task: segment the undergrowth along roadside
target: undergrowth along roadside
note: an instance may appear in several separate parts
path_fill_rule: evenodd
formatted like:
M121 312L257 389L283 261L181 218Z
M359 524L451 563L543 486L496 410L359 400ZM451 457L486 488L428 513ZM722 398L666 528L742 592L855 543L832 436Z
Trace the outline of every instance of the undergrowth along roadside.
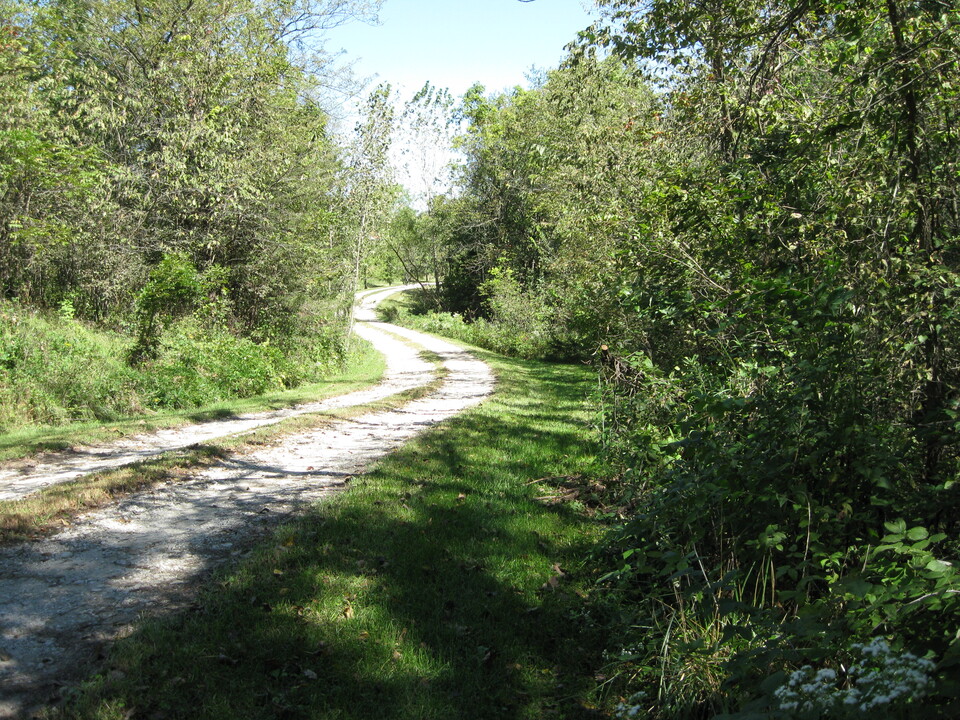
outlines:
M218 420L245 413L285 408L352 392L374 384L381 378L385 369L385 360L367 342L358 338L352 345L348 361L343 369L331 373L321 381L307 384L288 390L222 401L188 409L159 411L130 417L112 422L80 422L59 426L27 427L0 435L0 462L46 451L66 450L78 445L86 445L113 440L123 436L210 420Z
M552 357L554 353L548 336L538 328L531 328L521 331L506 324L481 318L468 322L458 314L434 311L431 305L431 290L413 290L388 297L378 305L377 310L380 319L416 330L435 334L511 356L531 359Z
M204 592L194 612L148 623L116 645L104 670L82 687L66 707L49 711L47 717L110 720L126 717L221 718L587 718L600 716L591 703L602 638L583 610L590 583L582 565L602 526L576 501L558 503L547 487L581 476L594 462L584 402L592 380L585 369L484 356L498 373L498 392L490 401L431 430L382 461L373 472L355 480L349 491L313 508Z
M223 401L278 392L320 381L337 372L346 358L341 331L325 325L275 343L238 336L199 312L172 322L155 342L156 346L149 360L131 365L128 361L133 340L128 334L81 322L68 313L41 312L14 301L0 301L0 432L13 432L83 422L110 422L137 415L193 409Z

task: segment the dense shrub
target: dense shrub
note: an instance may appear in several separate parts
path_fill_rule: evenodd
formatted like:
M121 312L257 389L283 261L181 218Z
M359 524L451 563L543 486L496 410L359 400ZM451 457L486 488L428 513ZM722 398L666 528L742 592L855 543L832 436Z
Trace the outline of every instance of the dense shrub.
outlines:
M586 33L568 61L535 88L487 96L477 87L464 98L463 183L445 225L449 262L446 282L511 340L547 331L552 346L569 344L601 362L599 429L618 471L607 499L620 526L597 555L604 597L618 607L611 633L622 641L610 687L645 695L623 711L655 718L698 718L725 711L788 718L774 691L804 666L849 688L850 649L885 637L895 658L914 656L935 661L922 708L889 708L892 716L956 715L960 609L958 522L960 512L960 191L955 158L960 154L957 10L942 3L889 1L827 4L600 0L607 17Z
M864 363L867 334L849 292L824 289L792 294L784 287L767 284L723 312L724 331L737 338L736 323L766 329L746 346L726 340L726 354L704 359L689 356L667 375L643 355L605 359L604 424L611 450L624 468L619 492L629 517L605 547L606 587L634 615L623 638L625 647L637 649L621 668L635 675L631 685L661 702L659 715L677 717L742 708L774 713L777 698L770 693L790 667L805 665L838 671L847 661L843 648L879 635L894 639L894 650L935 658L929 702L936 706L957 687L951 683L960 655L955 623L960 615L960 575L957 571L956 519L960 506L955 467L936 482L917 483L924 466L923 446L909 426L897 421L897 399L888 379ZM716 328L697 339L702 349L717 345ZM790 296L789 308L769 301Z

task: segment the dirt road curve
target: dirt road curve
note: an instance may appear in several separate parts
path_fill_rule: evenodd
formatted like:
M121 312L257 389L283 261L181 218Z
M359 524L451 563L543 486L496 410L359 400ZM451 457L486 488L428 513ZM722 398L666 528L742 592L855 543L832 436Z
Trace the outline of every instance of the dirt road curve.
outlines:
M359 321L355 331L387 355L388 375L378 388L322 403L324 408L365 402L431 381L431 367L418 357L419 347L439 354L449 374L440 389L395 411L370 413L329 427L286 437L279 445L232 457L194 477L129 497L110 507L84 516L73 526L46 540L0 549L0 717L28 717L32 707L57 699L62 686L81 676L97 658L100 646L130 627L142 613L175 609L190 599L195 584L214 567L242 555L251 541L308 502L316 501L344 486L346 479L429 426L481 401L493 388L492 374L487 366L450 343L391 325ZM358 320L371 319L370 309L384 294L362 297ZM100 448L96 461L109 459L110 449ZM148 439L142 438L141 454L147 452Z
M422 369L410 365L395 372L375 387L320 401L280 410L245 414L227 419L168 429L123 439L111 444L81 448L67 453L53 453L40 460L29 460L13 463L6 469L0 469L0 500L11 500L23 497L48 486L68 481L84 475L129 465L164 452L180 450L221 437L241 434L294 416L370 403L423 384L429 380ZM360 321L376 321L374 310L379 301L400 290L420 287L415 284L359 293L356 319ZM379 350L390 357L397 351L393 345L385 345ZM362 324L358 333L363 336Z

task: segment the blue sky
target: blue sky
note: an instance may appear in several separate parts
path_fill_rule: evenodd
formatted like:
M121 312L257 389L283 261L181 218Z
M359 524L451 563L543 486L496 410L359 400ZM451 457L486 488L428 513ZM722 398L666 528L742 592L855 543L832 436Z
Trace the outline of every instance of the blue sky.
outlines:
M543 70L555 68L566 55L564 48L600 15L592 0L534 0L528 3L517 0L385 0L376 26L353 21L325 32L323 42L328 53L343 49L340 64L352 64L355 77L370 80L370 87L379 82L391 83L397 112L428 81L458 97L477 81L483 84L489 94L517 86L528 86L527 75L532 68ZM391 157L397 180L407 188L415 208L424 209L427 197L448 187L444 165L456 159L456 154L445 142L425 144L424 139L411 136L402 124L395 128ZM341 131L350 132L356 119L357 104L367 93L361 92L341 105L342 117L337 124Z
M327 49L345 49L344 61L356 59L355 72L360 77L378 75L376 82L389 82L406 95L412 94L428 80L436 86L448 88L454 95L460 95L475 82L481 82L490 92L526 84L525 75L532 65L544 70L554 67L564 58L564 46L575 39L578 32L588 26L598 14L590 0L534 0L530 2L515 0L386 0L380 13L380 24L375 26L352 22L329 31L326 36Z

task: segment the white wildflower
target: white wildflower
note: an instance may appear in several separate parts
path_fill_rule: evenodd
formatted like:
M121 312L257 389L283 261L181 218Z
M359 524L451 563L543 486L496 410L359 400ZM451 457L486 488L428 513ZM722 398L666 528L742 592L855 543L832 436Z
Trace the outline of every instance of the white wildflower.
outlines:
M924 696L935 664L930 660L908 652L898 654L891 650L886 640L878 637L866 643L851 644L851 650L863 656L860 663L852 664L841 678L833 668L822 668L816 671L808 665L789 674L785 683L774 691L781 710L789 715L843 717L859 718L861 714L883 707L883 715L894 711Z

